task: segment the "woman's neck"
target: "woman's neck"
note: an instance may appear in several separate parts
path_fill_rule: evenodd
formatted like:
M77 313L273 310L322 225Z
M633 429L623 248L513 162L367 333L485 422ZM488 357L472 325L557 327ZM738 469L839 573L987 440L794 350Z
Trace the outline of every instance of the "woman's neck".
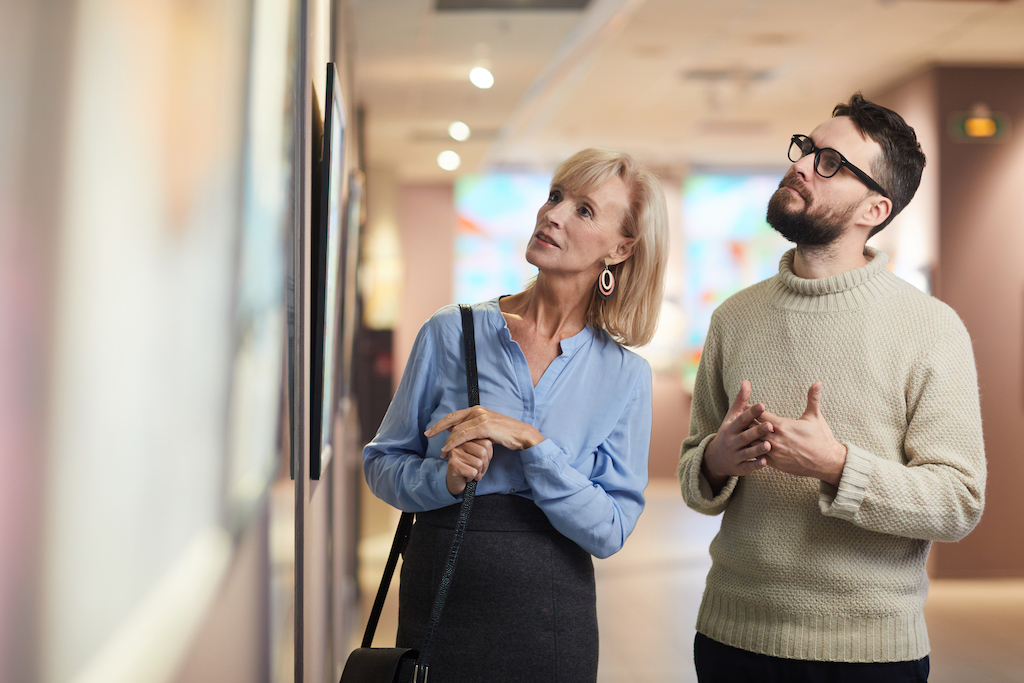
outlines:
M582 288L578 281L573 283L558 280L545 276L542 272L533 284L523 292L501 299L499 303L502 312L519 318L541 338L558 341L574 336L586 326L588 312L592 295L592 287Z

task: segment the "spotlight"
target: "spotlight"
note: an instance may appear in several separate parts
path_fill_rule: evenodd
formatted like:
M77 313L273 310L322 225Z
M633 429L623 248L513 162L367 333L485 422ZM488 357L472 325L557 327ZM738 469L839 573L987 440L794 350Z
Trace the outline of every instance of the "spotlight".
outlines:
M437 164L443 169L447 171L454 171L461 165L461 158L456 152L449 150L445 150L438 155L437 160Z
M453 121L448 128L449 135L454 139L461 142L467 140L470 136L471 131L468 125L460 121Z
M470 73L470 79L473 84L482 89L489 89L494 83L494 78L491 72L486 68L478 66L472 69Z

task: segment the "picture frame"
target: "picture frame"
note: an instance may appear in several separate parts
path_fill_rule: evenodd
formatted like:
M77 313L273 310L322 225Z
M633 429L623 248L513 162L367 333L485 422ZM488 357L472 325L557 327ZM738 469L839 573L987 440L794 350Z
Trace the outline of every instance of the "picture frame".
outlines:
M339 329L339 303L343 286L341 263L344 224L343 217L345 190L345 115L336 65L332 62L327 65L326 97L321 152L314 173L312 205L311 276L311 335L309 473L311 479L318 480L332 458L333 417L337 398L335 375L337 368L337 345Z

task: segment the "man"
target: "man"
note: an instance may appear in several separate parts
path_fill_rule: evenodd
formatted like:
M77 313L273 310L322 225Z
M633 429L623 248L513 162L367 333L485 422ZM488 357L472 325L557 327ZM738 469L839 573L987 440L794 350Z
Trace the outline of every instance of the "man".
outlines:
M701 683L752 681L926 681L929 645L922 609L927 593L926 561L932 541L957 541L971 531L982 514L986 474L976 374L970 340L961 320L948 306L916 290L887 271L888 256L865 243L908 203L918 187L925 160L914 132L899 115L856 95L807 136L792 136L790 167L768 205L767 222L797 246L781 259L779 274L734 295L714 312L696 380L689 437L683 443L678 472L684 498L690 507L709 516L724 512L721 529L710 548L713 561L698 618L694 657Z

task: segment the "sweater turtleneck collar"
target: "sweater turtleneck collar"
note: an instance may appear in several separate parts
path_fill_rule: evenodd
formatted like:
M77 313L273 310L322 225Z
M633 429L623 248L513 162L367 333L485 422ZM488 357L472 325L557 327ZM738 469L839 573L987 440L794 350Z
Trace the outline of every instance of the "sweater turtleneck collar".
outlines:
M888 271L889 256L880 250L865 245L865 256L868 260L867 264L855 269L824 278L810 279L801 278L793 272L795 249L788 250L780 261L776 292L778 305L784 308L808 311L826 311L851 310L866 306L887 296L897 288L899 280Z

